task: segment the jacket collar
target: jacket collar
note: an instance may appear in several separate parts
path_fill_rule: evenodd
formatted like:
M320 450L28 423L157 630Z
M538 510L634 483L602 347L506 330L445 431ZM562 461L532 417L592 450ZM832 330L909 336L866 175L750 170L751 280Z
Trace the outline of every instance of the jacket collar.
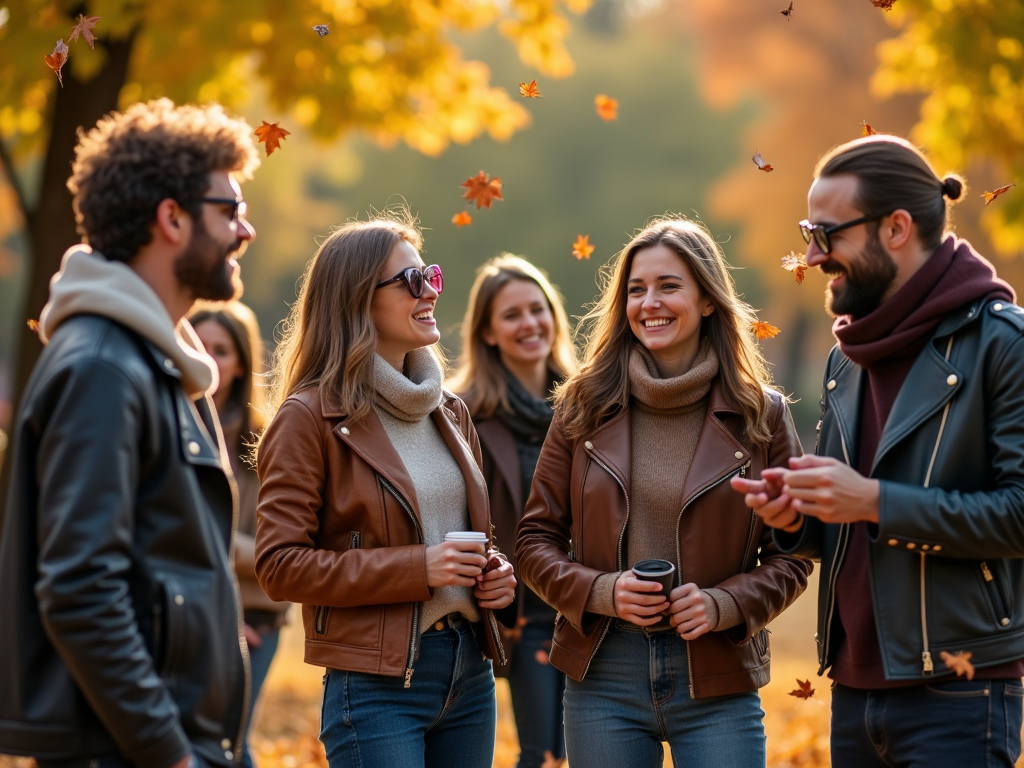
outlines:
M514 509L519 510L523 509L524 500L522 498L519 458L514 439L509 429L496 418L489 418L475 422L477 433L482 444L488 451L509 492Z

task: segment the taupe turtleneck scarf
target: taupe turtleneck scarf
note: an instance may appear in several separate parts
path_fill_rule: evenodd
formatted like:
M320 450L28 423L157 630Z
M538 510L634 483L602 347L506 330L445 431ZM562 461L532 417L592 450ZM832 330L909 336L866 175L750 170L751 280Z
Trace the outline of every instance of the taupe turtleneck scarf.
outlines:
M391 442L404 464L412 481L422 521L425 545L430 546L442 543L447 532L470 530L465 479L460 468L431 417L442 401L442 372L435 358L425 349L417 349L406 356L404 376L377 354L375 359L374 380L374 408ZM423 604L421 631L429 629L435 621L449 613L458 612L473 622L481 619L471 588L459 587L434 588L432 599Z

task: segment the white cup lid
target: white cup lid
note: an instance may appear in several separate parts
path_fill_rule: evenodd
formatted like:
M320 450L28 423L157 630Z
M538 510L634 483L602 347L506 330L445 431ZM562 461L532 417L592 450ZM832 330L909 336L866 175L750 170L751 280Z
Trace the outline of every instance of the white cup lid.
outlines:
M487 535L479 532L465 532L456 531L447 533L444 541L465 541L485 543L487 540Z

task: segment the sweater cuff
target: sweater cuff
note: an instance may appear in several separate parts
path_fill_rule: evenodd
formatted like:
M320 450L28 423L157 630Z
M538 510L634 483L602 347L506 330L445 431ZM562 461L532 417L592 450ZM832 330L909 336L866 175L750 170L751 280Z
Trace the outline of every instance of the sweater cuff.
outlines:
M614 602L614 585L621 572L600 574L594 582L585 607L585 611L613 617L617 617Z
M703 590L712 597L717 605L719 620L713 631L722 631L730 629L744 622L743 616L736 601L727 591L715 588L711 588Z

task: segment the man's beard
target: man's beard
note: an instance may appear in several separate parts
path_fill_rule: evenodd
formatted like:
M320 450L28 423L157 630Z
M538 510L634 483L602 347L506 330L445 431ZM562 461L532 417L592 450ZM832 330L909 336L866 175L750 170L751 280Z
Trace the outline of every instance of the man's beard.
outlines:
M855 318L865 317L879 307L897 275L897 265L882 247L877 231L869 235L867 244L859 256L846 269L831 259L820 266L823 272L832 276L845 274L844 284L835 290L829 289L826 295L826 309L831 316L849 315Z
M228 247L223 246L215 241L209 234L201 218L197 217L189 245L174 261L174 273L180 285L191 292L194 298L215 301L225 301L241 297L243 287L236 268L227 260L230 254L241 251L245 241L237 240Z

